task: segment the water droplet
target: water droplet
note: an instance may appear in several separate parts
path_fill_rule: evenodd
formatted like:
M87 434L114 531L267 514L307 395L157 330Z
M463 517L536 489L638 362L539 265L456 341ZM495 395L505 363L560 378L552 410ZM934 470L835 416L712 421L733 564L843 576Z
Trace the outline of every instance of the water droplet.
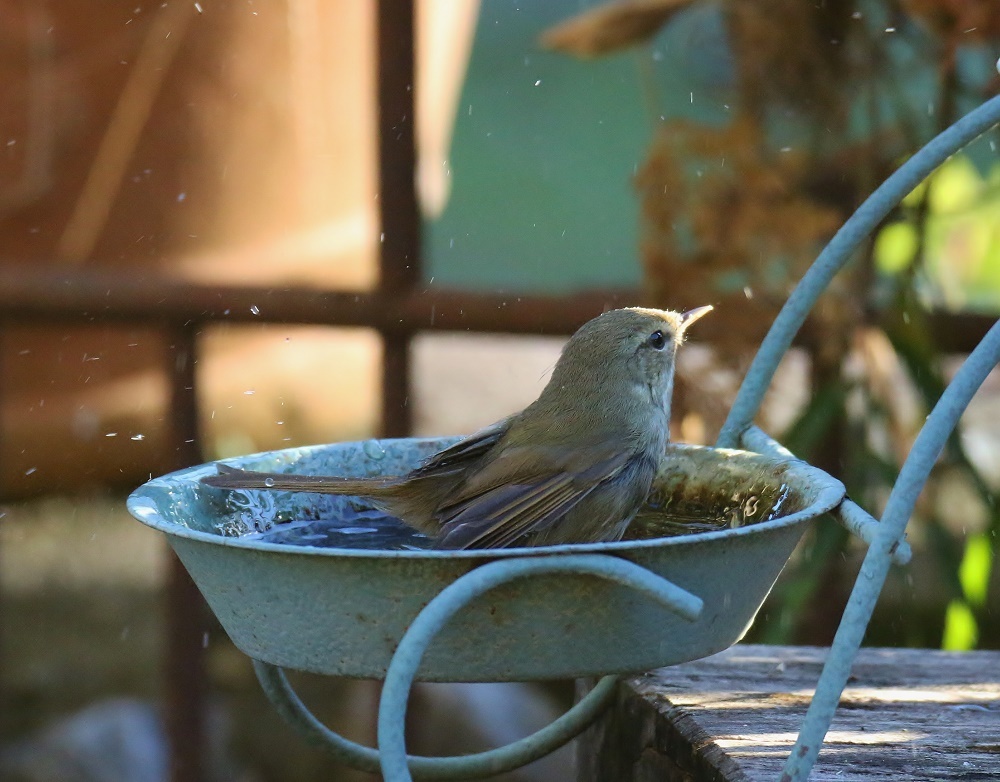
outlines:
M274 486L275 482L273 478L268 477L264 479L264 485L269 488Z
M141 441L145 439L145 435L140 433L140 434L133 435L130 439L134 441Z
M255 305L251 305L250 310L251 313L255 315L259 315L261 313L260 312L259 308Z

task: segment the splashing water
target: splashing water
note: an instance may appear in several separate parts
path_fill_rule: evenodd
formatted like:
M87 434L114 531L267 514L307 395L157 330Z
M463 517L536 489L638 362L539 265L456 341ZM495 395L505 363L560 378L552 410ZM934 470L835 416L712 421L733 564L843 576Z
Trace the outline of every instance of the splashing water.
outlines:
M325 548L376 550L426 550L432 546L431 539L399 521L375 509L358 510L351 518L295 521L275 525L267 531L242 536L245 538L267 543Z
M225 492L224 512L214 525L215 532L223 536L283 545L372 550L423 550L431 547L432 540L395 518L357 498L330 497L317 504L275 502L282 495L266 490L234 490Z
M219 533L227 537L241 537L251 533L260 533L269 530L278 519L274 494L269 492L236 490L228 494L225 504L234 512L218 524Z

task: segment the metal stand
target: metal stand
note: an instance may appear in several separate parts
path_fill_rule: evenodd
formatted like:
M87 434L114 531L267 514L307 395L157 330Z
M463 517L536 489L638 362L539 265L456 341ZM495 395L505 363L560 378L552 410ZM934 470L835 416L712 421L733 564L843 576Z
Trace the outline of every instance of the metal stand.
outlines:
M780 782L799 782L807 779L817 757L884 582L893 552L899 554L902 537L918 496L933 465L967 405L992 368L1000 361L1000 323L996 324L968 358L934 408L918 436L894 486L882 518L875 531L797 741L784 767ZM741 441L751 447L755 436L750 426L779 362L821 293L864 240L898 203L951 155L1000 122L1000 97L993 98L938 135L903 165L871 195L837 233L785 303L748 371L716 445L731 448ZM863 518L861 508L841 508L840 517Z
M449 585L420 612L403 637L389 665L381 699L378 726L379 751L353 743L327 729L302 705L278 667L254 662L262 687L285 719L311 741L327 747L338 759L367 772L381 771L388 782L407 782L412 779L465 779L485 777L523 765L542 756L579 734L600 714L614 694L617 676L604 677L593 691L558 720L537 733L499 749L464 757L430 758L405 755L404 718L410 688L428 644L454 614L474 598L505 582L533 575L560 573L586 574L614 581L644 593L680 615L693 621L703 608L701 599L631 562L601 554L497 560L478 568ZM891 562L907 563L911 552L902 538L913 507L932 466L976 390L1000 359L1000 327L997 323L969 357L932 411L901 471L880 522L848 499L833 512L843 526L870 545L796 744L784 768L780 782L800 782L808 778L842 692ZM751 423L780 361L820 294L870 233L903 198L947 158L1000 121L1000 97L993 98L932 140L879 187L843 226L804 277L775 320L745 378L716 446L743 447L783 459L795 457Z
M281 668L254 660L256 673L265 692L285 720L311 742L327 749L339 760L361 770L382 773L387 782L408 782L413 779L445 780L482 778L517 768L550 753L583 731L602 713L614 695L618 676L605 676L589 694L559 719L532 735L504 747L477 754L451 758L407 756L404 735L406 704L421 659L434 637L455 613L481 594L507 582L528 576L558 574L584 574L606 579L637 590L688 620L698 619L703 601L685 590L631 562L598 553L554 557L530 557L494 561L475 569L447 586L417 615L398 645L387 672L379 707L378 736L380 751L352 742L325 727L312 715L290 687Z

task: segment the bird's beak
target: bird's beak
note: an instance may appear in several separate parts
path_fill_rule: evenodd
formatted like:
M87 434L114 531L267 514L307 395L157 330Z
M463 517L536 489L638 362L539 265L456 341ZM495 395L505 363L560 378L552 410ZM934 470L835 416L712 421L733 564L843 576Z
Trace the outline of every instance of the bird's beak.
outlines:
M713 306L707 305L684 312L681 316L681 321L682 327L685 331L690 325L713 310Z

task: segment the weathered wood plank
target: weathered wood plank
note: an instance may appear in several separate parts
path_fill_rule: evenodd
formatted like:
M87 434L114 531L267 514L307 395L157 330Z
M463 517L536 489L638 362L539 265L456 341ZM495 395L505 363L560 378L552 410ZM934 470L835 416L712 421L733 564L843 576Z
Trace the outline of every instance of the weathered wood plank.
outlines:
M622 683L615 706L580 742L580 782L754 782L777 779L798 732L825 658L826 648L739 645L710 658L652 672ZM863 649L860 654L811 778L812 782L878 782L888 780L1000 780L1000 652L953 653L907 649Z

